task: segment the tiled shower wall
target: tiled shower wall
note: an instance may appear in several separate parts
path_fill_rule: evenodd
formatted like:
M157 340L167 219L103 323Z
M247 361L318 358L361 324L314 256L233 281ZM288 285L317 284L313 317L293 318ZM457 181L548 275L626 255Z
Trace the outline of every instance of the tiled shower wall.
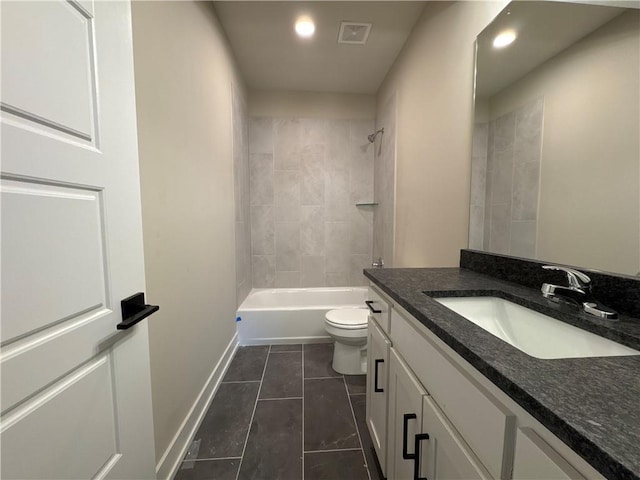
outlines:
M374 147L366 138L374 129L374 120L335 120L308 118L251 117L249 121L249 150L252 284L254 288L277 287L352 286L367 284L361 270L371 266L373 207L356 206L356 203L373 202L373 177Z
M250 203L249 180L248 122L246 106L244 99L238 90L234 86L232 94L233 159L234 179L235 212L236 292L236 304L238 305L245 299L252 287L251 260Z
M387 267L393 267L395 220L395 172L396 138L396 99L395 94L386 100L377 120L376 131L384 127L384 133L377 138L375 149L375 162L374 183L375 201L379 204L375 208L373 226L373 259L382 258Z
M535 257L537 228L539 185L541 161L543 114L543 99L539 98L488 123L475 125L473 145L470 220L470 248L530 258Z

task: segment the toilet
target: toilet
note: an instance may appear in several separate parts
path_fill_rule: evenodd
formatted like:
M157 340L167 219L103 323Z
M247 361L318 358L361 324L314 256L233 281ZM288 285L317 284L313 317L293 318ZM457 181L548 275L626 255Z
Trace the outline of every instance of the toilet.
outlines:
M327 311L325 317L325 329L334 341L334 350L332 368L339 373L349 375L358 375L366 373L367 353L367 335L368 309L362 308L346 308Z

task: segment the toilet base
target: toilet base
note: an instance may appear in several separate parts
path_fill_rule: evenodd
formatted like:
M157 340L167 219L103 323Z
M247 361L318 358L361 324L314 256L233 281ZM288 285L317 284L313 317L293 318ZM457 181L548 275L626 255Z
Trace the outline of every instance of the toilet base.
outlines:
M366 374L366 357L367 353L366 338L365 339L365 343L360 345L349 345L334 341L334 350L332 368L338 373L346 375L357 375Z

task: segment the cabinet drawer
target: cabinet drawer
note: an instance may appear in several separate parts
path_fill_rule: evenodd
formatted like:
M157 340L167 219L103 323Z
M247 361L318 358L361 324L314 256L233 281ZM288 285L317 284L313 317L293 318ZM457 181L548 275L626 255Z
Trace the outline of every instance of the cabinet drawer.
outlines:
M563 479L570 480L584 480L584 477L573 468L567 461L542 439L530 428L522 428L517 430L514 464L513 480L559 480Z
M480 460L494 478L509 479L513 456L513 441L515 426L515 417L507 408L466 373L457 367L453 361L430 336L430 332L411 317L413 325L393 308L392 313L392 342L436 403Z
M367 304L369 308L371 317L374 317L377 322L385 333L388 335L390 331L390 305L378 291L374 287L370 286L368 290L368 295Z

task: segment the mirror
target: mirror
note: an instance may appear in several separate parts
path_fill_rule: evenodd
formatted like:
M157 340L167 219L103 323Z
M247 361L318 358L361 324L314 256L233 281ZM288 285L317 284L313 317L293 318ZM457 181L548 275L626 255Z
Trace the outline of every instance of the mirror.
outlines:
M479 36L477 42L474 133L470 206L469 248L630 275L640 273L640 10L573 3L526 1L510 3ZM502 49L493 47L494 38L507 29L516 33L515 41Z

